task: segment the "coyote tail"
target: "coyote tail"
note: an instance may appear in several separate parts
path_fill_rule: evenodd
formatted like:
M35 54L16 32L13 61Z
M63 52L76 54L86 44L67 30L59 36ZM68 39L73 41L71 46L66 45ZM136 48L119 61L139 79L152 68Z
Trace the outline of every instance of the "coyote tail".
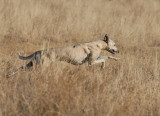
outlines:
M30 55L25 57L20 55L20 53L18 51L17 54L19 58L19 59L24 60L30 59L34 57L35 55L35 53L34 53Z
M40 56L41 58L41 51L38 51L34 52L34 53L30 55L25 57L26 56L21 56L19 52L17 52L17 54L19 58L19 59L23 60L27 60L33 58L31 59L37 60L37 56L38 58Z

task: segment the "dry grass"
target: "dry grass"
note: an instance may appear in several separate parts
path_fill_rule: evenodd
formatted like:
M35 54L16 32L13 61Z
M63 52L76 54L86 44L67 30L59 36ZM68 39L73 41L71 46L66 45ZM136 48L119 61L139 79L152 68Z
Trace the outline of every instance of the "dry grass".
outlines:
M160 0L75 0L0 0L0 68L0 116L21 116L25 115L30 116L50 115L67 116L151 116L156 116L160 115L160 45ZM101 71L99 65L96 65L89 69L87 65L75 66L62 62L58 62L51 65L45 72L41 72L40 68L33 71L20 72L13 78L5 78L6 73L26 63L17 59L16 52L18 51L25 55L27 55L37 50L52 47L72 45L102 38L106 33L117 43L121 52L118 56L122 59L117 62L108 60L106 63L106 68ZM103 51L103 55L109 54Z

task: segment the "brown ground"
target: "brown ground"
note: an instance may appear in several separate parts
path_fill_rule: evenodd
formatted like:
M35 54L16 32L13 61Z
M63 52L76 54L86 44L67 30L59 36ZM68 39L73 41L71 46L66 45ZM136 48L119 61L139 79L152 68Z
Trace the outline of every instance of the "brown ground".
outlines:
M0 86L0 116L38 116L43 115L48 116L52 115L65 116L156 116L160 115L160 31L160 0L0 0ZM5 78L7 72L14 70L27 62L18 59L16 55L17 50L24 55L28 55L37 50L46 48L71 45L101 39L107 33L116 43L121 53L117 56L121 58L118 62L109 60L106 63L106 67L104 70L100 70L100 65L96 65L90 68L86 64L81 66L75 66L62 62L54 63L43 72L42 72L40 67L36 70L32 71L20 72L12 78ZM103 52L102 55L110 55L109 53Z

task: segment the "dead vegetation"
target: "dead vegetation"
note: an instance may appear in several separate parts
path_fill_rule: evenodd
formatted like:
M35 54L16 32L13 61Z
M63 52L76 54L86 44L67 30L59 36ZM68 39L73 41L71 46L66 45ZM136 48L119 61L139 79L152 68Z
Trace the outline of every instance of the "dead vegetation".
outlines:
M159 109L160 107L160 25L160 0L154 0L88 0L86 1L80 0L12 0L0 0L0 68L0 115L5 116L15 116L19 115L22 116L26 115L33 116L47 115L70 116L123 116L156 116L160 115ZM37 70L31 71L21 72L12 78L5 78L6 73L26 63L18 59L16 55L17 50L24 55L27 55L37 50L46 48L71 45L96 40L102 38L107 33L116 43L120 50L119 56L121 60L117 62L111 61L106 62L106 67L104 70L100 70L100 66L96 65L90 68L85 65L79 66L75 66L62 62L54 63L43 72L41 72L40 66ZM105 55L110 53L103 52Z

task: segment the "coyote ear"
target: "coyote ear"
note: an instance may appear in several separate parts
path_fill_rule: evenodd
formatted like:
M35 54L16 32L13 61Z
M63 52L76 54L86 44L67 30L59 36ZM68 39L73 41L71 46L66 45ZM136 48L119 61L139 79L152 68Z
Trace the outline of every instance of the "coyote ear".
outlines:
M107 44L109 39L107 33L104 37L104 40Z

